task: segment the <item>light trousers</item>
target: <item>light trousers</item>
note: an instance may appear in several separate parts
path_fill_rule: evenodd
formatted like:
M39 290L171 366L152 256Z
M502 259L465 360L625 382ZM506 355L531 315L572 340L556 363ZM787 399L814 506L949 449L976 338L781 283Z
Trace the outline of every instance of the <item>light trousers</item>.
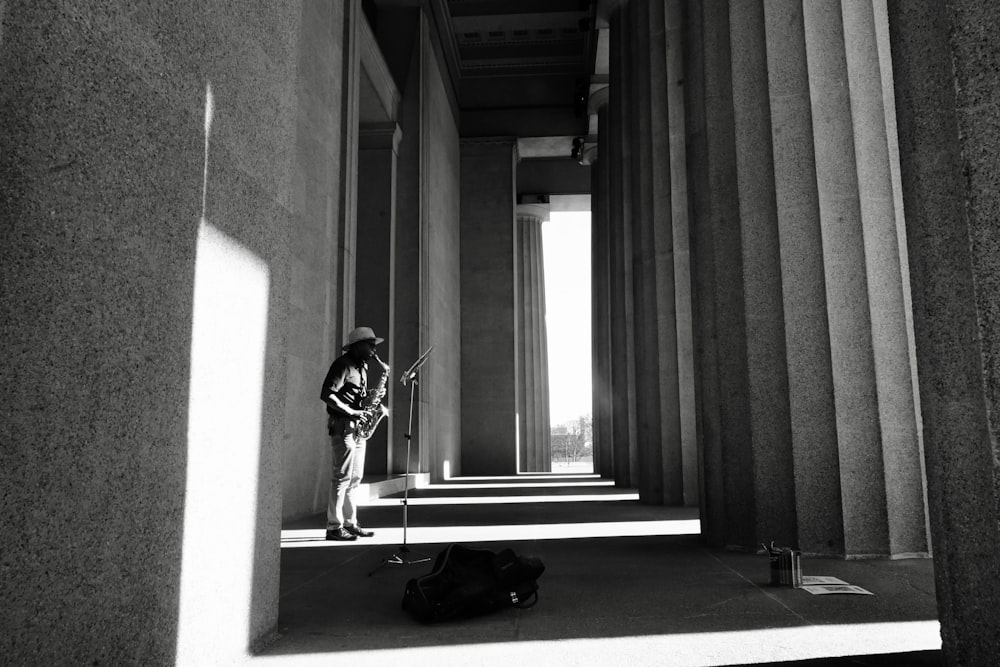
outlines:
M344 526L358 526L356 501L355 494L362 480L366 453L366 441L355 436L355 420L343 419L332 420L330 428L332 451L332 471L327 513L327 530L335 530Z

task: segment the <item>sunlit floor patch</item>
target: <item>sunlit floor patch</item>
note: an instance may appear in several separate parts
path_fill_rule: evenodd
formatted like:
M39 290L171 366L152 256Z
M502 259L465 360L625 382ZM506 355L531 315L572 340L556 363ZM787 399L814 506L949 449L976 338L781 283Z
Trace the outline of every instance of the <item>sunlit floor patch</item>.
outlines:
M670 535L691 535L700 533L700 520L681 520L608 522L516 525L408 527L405 541L410 544L436 544L460 542L482 542L528 540L573 539ZM397 545L403 543L403 528L378 528L374 537L351 542L325 541L325 529L282 530L281 548L375 545Z
M476 496L455 496L411 497L407 500L409 505L476 505L532 503L601 502L639 500L638 492L626 491L618 493L549 495ZM364 506L400 506L402 501L398 498L378 498L365 501Z
M736 631L632 636L608 638L505 642L360 651L342 651L301 655L261 656L253 661L280 660L289 665L325 665L335 658L339 664L415 664L463 665L557 664L563 667L582 665L669 665L673 667L740 665L815 659L836 656L859 656L935 650L941 649L939 621L911 621L906 622L812 625L801 627Z
M596 474L590 473L523 473L516 475L480 476L463 476L450 478L447 483L460 484L464 482L486 482L490 483L503 482L516 482L528 480L544 480L550 484L557 484L568 481L580 480L598 481L605 483L613 484L612 480L605 480Z
M500 489L543 488L547 489L585 487L614 487L614 480L592 478L568 480L561 478L556 482L538 481L503 481L449 482L430 484L420 488L427 490L443 490Z

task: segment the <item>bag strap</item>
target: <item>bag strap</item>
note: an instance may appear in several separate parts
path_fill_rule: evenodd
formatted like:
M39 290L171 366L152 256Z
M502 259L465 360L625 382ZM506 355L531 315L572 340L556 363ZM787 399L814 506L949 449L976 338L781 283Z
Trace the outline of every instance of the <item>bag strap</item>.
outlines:
M524 599L520 599L517 597L515 592L511 591L510 593L512 604L515 607L524 609L532 607L539 601L537 589Z

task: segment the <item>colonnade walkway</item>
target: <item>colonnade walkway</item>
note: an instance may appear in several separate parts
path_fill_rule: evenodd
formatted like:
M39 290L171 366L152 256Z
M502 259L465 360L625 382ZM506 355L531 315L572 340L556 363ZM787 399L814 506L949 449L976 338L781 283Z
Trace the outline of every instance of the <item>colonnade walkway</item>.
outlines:
M502 478L461 478L409 491L405 509L401 493L370 499L359 518L376 536L345 543L324 541L324 515L288 523L282 531L279 637L251 662L280 661L284 664L415 665L721 665L758 664L923 666L941 664L940 643L933 583L933 562L927 559L879 560L802 559L803 575L835 577L872 594L817 594L801 589L770 586L767 556L706 547L700 539L697 509L642 505L634 491L613 488L610 481L588 474L536 474ZM409 560L435 556L451 542L496 550L508 547L521 555L540 557L547 568L539 580L539 600L533 608L505 610L486 616L425 627L400 608L406 581L432 571L432 562L401 564L386 562L401 554Z

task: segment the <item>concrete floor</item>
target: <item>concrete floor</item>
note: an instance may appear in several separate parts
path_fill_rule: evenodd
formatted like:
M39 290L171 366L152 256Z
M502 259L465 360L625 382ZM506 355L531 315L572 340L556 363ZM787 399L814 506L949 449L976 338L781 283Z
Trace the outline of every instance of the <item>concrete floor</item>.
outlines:
M283 664L534 665L720 665L759 664L927 666L941 664L940 645L933 584L933 562L926 559L849 561L804 558L803 574L832 576L870 591L873 595L814 595L804 590L770 586L767 556L706 548L699 539L696 510L640 505L634 492L616 489L592 475L529 475L500 479L456 479L450 483L410 491L405 509L399 495L372 499L359 515L363 525L376 531L375 537L352 543L324 542L324 516L317 516L285 525L282 536L280 635L255 661L281 660ZM497 550L510 546L517 554L539 556L547 567L539 582L539 601L533 608L505 610L488 616L431 626L419 624L400 608L406 580L431 572L432 562L399 565L385 562L395 556L434 557L448 544L457 542ZM402 550L404 509L408 553Z

